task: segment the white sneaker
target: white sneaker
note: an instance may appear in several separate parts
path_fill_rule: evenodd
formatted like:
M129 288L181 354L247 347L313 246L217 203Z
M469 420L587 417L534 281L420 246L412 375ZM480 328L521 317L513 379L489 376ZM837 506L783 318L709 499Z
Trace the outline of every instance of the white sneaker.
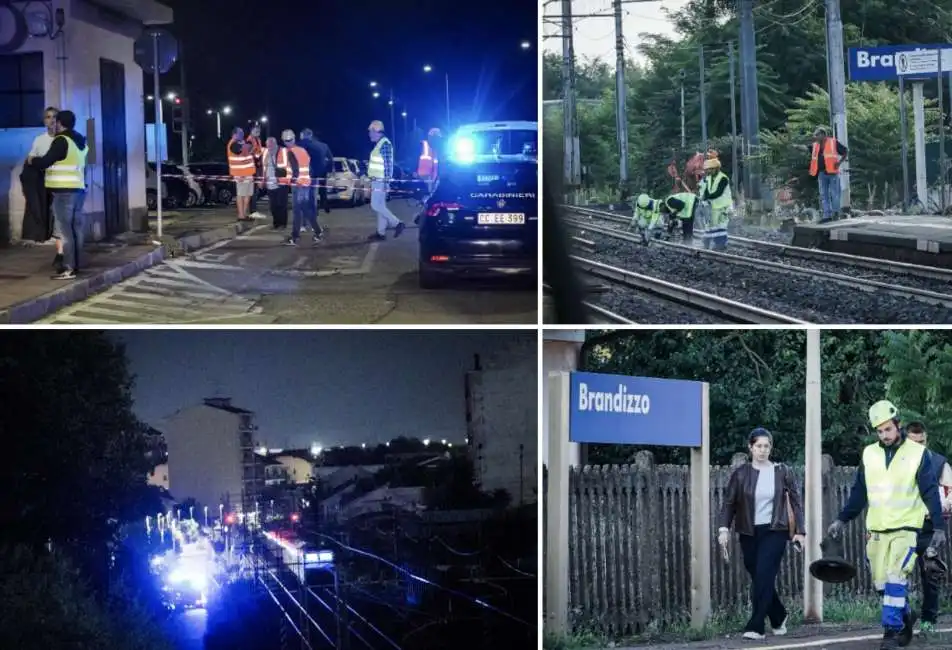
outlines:
M787 616L778 628L772 628L772 634L776 636L783 636L787 635L787 629L786 625L788 618Z
M742 634L742 638L749 640L763 640L766 638L764 634L762 634L752 631L746 631Z
M266 219L267 217L263 214L259 212L255 211L257 212L253 212L250 216L250 218L255 219Z

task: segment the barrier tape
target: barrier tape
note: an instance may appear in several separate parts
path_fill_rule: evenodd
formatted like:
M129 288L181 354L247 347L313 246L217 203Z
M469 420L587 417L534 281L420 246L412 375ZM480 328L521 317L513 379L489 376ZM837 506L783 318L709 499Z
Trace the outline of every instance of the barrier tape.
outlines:
M385 182L391 185L399 183L416 184L425 184L427 179L392 179L384 181L374 181L369 178L365 180L343 182L339 181L333 181L329 184L326 180L312 179L310 187L319 187L324 186L330 189L347 189L358 184L369 184L373 182ZM235 182L247 180L257 183L267 182L266 177L250 176L237 177L228 175L220 175L172 174L162 173L162 178L192 179L198 181L208 181ZM300 186L295 182L291 182L283 185L290 187Z

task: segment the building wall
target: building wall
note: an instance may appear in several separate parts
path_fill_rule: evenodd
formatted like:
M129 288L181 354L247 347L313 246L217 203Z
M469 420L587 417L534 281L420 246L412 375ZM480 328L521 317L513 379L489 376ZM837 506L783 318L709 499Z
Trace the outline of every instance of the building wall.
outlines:
M103 206L103 170L99 147L102 137L101 120L100 57L123 64L125 70L128 206L128 230L144 230L146 220L144 107L142 71L133 60L134 41L143 27L133 21L110 18L81 0L54 0L53 7L64 7L66 19L63 35L52 41L48 38L30 38L18 52L43 52L44 66L45 104L71 110L77 115L77 130L87 136L90 146L87 177L88 188L84 211L87 215L87 238L98 240L105 236ZM0 242L21 238L24 203L19 181L22 165L33 140L44 128L40 125L35 128L0 129ZM61 47L65 47L65 60L60 61Z
M287 470L289 480L293 483L298 484L306 483L310 480L312 471L312 463L306 460L293 456L288 456L278 455L273 458L281 463Z
M239 415L202 405L184 409L169 418L163 426L169 453L169 491L180 502L191 497L212 509L229 496L233 505L240 506L242 489L241 451L239 444Z
M537 383L538 371L536 338L533 334L530 341L519 338L505 350L492 358L481 360L483 367L491 369L467 373L467 400L469 448L477 480L484 491L503 489L509 492L513 505L535 502L538 476L537 432L538 428Z
M151 485L169 490L169 482L168 473L169 469L167 463L164 463L157 466L148 474L147 481L148 485Z

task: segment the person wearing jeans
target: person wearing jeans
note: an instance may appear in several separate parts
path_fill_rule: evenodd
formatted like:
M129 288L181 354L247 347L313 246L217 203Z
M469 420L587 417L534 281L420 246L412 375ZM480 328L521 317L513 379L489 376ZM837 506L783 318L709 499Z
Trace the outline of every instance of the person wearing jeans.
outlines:
M826 128L821 126L814 131L814 142L812 146L809 174L818 178L818 187L823 215L821 223L835 219L839 214L841 207L841 183L839 171L842 164L847 159L848 149L835 138L831 136Z
M264 179L261 184L268 193L270 210L272 215L274 229L283 229L287 227L288 219L288 196L289 192L288 183L288 173L287 150L279 147L276 138L268 137L262 157L262 171Z
M45 155L36 157L31 155L26 163L44 171L45 185L52 195L52 211L61 236L63 247L62 265L53 279L69 280L74 279L79 269L85 229L83 207L85 196L85 172L88 149L85 137L75 131L76 116L72 111L64 110L56 115L56 136Z
M368 163L368 175L371 179L371 208L377 215L377 225L376 232L367 237L369 241L386 241L386 229L391 228L395 229L394 238L399 237L405 228L405 224L396 217L389 209L387 202L390 181L393 177L393 164L394 154L393 145L384 133L384 125L380 120L375 120L369 125L368 132L370 139L375 145L370 155Z
M730 476L720 517L718 541L725 558L729 557L730 531L731 525L738 534L745 568L751 577L751 599L752 611L743 633L743 639L764 640L768 619L773 635L786 635L787 611L777 593L775 583L788 542L792 540L801 550L805 539L804 517L801 498L794 474L787 466L770 461L773 437L767 429L759 427L748 435L750 461L738 467ZM791 518L795 527L791 532Z

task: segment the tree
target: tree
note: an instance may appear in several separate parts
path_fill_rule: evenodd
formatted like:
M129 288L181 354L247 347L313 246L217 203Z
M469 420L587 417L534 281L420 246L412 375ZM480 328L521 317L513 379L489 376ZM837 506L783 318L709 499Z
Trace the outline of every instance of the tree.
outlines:
M901 145L902 134L898 91L885 84L852 84L847 87L847 111L850 146L851 184L857 191L853 205L863 200L868 208L883 208L892 206L901 200L902 190ZM807 164L809 147L812 143L812 133L816 126L825 122L829 105L828 92L815 86L806 96L795 100L787 111L787 121L781 129L761 134L765 160L776 185L789 184L799 200L816 204L818 200L817 183L809 177ZM938 110L935 100L926 100L927 138L937 132ZM913 122L908 119L907 142L914 142ZM906 105L912 107L911 95L907 93Z
M99 582L104 578L107 542L114 541L123 522L141 519L161 508L156 489L145 484L150 468L145 428L134 415L131 391L134 380L127 367L122 345L103 332L8 332L0 341L0 390L7 408L0 422L0 437L7 443L0 462L0 540L24 543L37 549L48 541L85 549L84 559L90 563L90 577Z
M803 461L805 414L805 334L801 331L779 330L740 330L736 331L634 331L590 350L588 371L704 381L710 383L711 452L712 464L727 464L734 453L746 450L747 435L754 427L765 426L775 435L775 452L779 459L794 463ZM824 331L822 338L822 399L824 451L831 454L838 464L856 464L867 434L866 408L885 394L886 375L881 354L882 335L878 332L856 331ZM592 445L591 463L629 463L643 447L632 445ZM679 448L655 447L650 449L661 463L687 463L687 451Z
M678 37L674 39L647 35L640 49L647 62L642 66L629 65L627 94L631 191L669 192L672 184L665 170L672 158L680 166L701 145L698 52L702 42L705 46L709 140L719 148L723 161L729 164L730 100L727 42L738 42L739 30L735 0L694 0L672 15ZM809 98L818 107L822 101L812 93L827 85L825 20L823 2L805 3L800 0L776 0L755 4L760 125L763 132L776 133L785 129L796 100ZM874 44L941 43L952 29L952 5L946 0L923 5L912 0L842 0L845 47ZM576 67L577 86L603 102L601 107L587 106L579 112L582 166L589 170L584 182L592 195L613 194L619 169L613 90L605 74L594 75L599 84L588 85L587 67L598 62L586 62ZM887 181L894 188L899 162L890 144L898 131L898 117L887 127L893 108L878 116L863 116L858 123L848 109L856 196L868 196L872 184L880 194ZM789 180L791 167L801 173L807 168L802 151L794 166L792 150L779 158L775 147L765 172L771 177ZM543 70L547 100L561 97L561 57L548 55ZM547 111L545 123L547 151L561 155L561 115ZM680 70L685 70L687 151L680 151ZM813 127L830 122L827 109L810 112ZM860 150L871 146L869 162L884 167L858 167ZM852 98L865 97L862 84L850 85ZM886 129L883 134L863 129L863 123ZM933 84L927 84L927 96L934 97ZM740 74L737 68L737 96L739 100Z

